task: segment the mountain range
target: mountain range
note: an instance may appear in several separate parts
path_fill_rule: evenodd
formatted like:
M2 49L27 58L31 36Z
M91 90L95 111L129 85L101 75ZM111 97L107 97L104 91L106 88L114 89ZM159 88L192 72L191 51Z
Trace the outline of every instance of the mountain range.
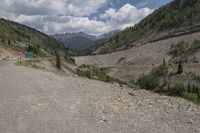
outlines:
M120 30L117 30L113 31L103 34L99 36L90 35L83 32L72 33L68 33L68 32L61 34L56 34L51 36L53 37L59 41L60 41L66 45L64 46L68 46L76 50L81 54L88 53L86 52L91 50L89 49L92 49L97 46L100 42L105 40L111 37L120 32Z

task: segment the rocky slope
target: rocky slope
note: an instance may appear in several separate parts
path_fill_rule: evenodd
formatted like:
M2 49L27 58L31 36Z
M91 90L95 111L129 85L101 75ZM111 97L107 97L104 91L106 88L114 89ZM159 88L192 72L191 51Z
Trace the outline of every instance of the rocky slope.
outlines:
M200 32L196 33L191 34L170 38L166 39L145 44L146 45L135 45L133 48L126 50L115 52L109 54L97 55L86 56L80 57L76 57L76 62L79 66L83 64L96 65L102 67L107 67L111 69L110 74L114 77L129 81L133 79L136 80L140 75L148 73L150 71L157 66L161 64L162 64L164 58L168 64L172 56L168 53L172 44L176 44L183 41L188 43L189 44L193 43L194 41L199 39L200 37ZM194 72L196 72L200 74L199 71L199 67L194 67L193 73ZM200 52L197 52L196 55L198 61L200 62ZM190 66L186 67L188 70L193 70L192 65L192 63L190 68ZM198 62L197 64L193 64L195 66L199 66Z

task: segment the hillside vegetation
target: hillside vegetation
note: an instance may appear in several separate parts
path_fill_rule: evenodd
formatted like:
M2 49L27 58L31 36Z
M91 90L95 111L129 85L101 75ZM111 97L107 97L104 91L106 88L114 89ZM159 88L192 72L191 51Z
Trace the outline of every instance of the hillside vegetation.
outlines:
M49 53L55 50L57 50L61 52L70 54L74 54L74 51L69 49L69 48L64 46L61 42L59 42L53 38L32 28L26 26L21 24L3 19L0 19L0 44L5 46L13 48L24 51L27 47L34 46L34 47L38 46Z
M187 34L200 31L200 0L175 0L166 5L161 7L145 18L139 23L132 27L130 27L119 33L113 37L101 44L100 46L94 53L98 54L99 53L107 53L115 51L120 50L126 49L132 47L133 45L144 44L148 42L151 42L176 36Z

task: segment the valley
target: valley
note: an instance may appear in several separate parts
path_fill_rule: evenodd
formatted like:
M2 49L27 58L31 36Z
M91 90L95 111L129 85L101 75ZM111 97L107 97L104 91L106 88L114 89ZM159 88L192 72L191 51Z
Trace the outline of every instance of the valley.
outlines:
M11 2L2 2L7 9L4 9L0 4L0 133L200 133L200 98L200 0L166 0L157 2L151 1L146 2L136 1L115 1L111 0L101 1L65 1L61 0L57 1L45 0L29 1L14 0ZM14 8L15 4L20 7ZM24 13L26 9L28 12Z
M120 32L120 30L116 30L114 31L110 31L112 32L105 33L99 36L89 35L83 32L73 33L67 33L51 35L52 37L61 42L66 46L71 48L75 50L76 50L79 55L84 55L90 53L97 48L100 43L115 35Z

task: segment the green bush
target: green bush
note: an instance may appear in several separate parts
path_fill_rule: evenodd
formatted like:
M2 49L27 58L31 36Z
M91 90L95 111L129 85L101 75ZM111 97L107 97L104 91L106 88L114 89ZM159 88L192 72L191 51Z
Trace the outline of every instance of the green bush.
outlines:
M164 65L165 63L162 65L161 65L158 67L154 69L153 69L151 73L147 75L143 75L140 77L139 78L136 83L138 84L140 88L148 90L157 90L160 85L160 81L162 77L166 77L168 74L168 66L166 65Z
M120 80L116 78L114 78L108 75L107 73L108 69L106 68L101 68L93 66L82 64L84 65L81 65L77 71L77 74L80 76L86 77L90 79L95 79L106 82L117 82L117 83L126 85L126 82Z
M137 80L137 84L138 84L140 88L148 90L154 90L159 86L160 78L156 76L150 75L144 75L138 78L140 79Z
M158 77L164 77L168 75L168 66L166 65L160 65L160 66L152 70L151 74Z
M180 83L176 83L174 87L169 90L169 95L174 96L183 96L184 91L185 93L185 88L184 84Z
M196 94L192 93L184 92L183 94L183 98L193 102L198 103L200 102L199 99L198 99Z

